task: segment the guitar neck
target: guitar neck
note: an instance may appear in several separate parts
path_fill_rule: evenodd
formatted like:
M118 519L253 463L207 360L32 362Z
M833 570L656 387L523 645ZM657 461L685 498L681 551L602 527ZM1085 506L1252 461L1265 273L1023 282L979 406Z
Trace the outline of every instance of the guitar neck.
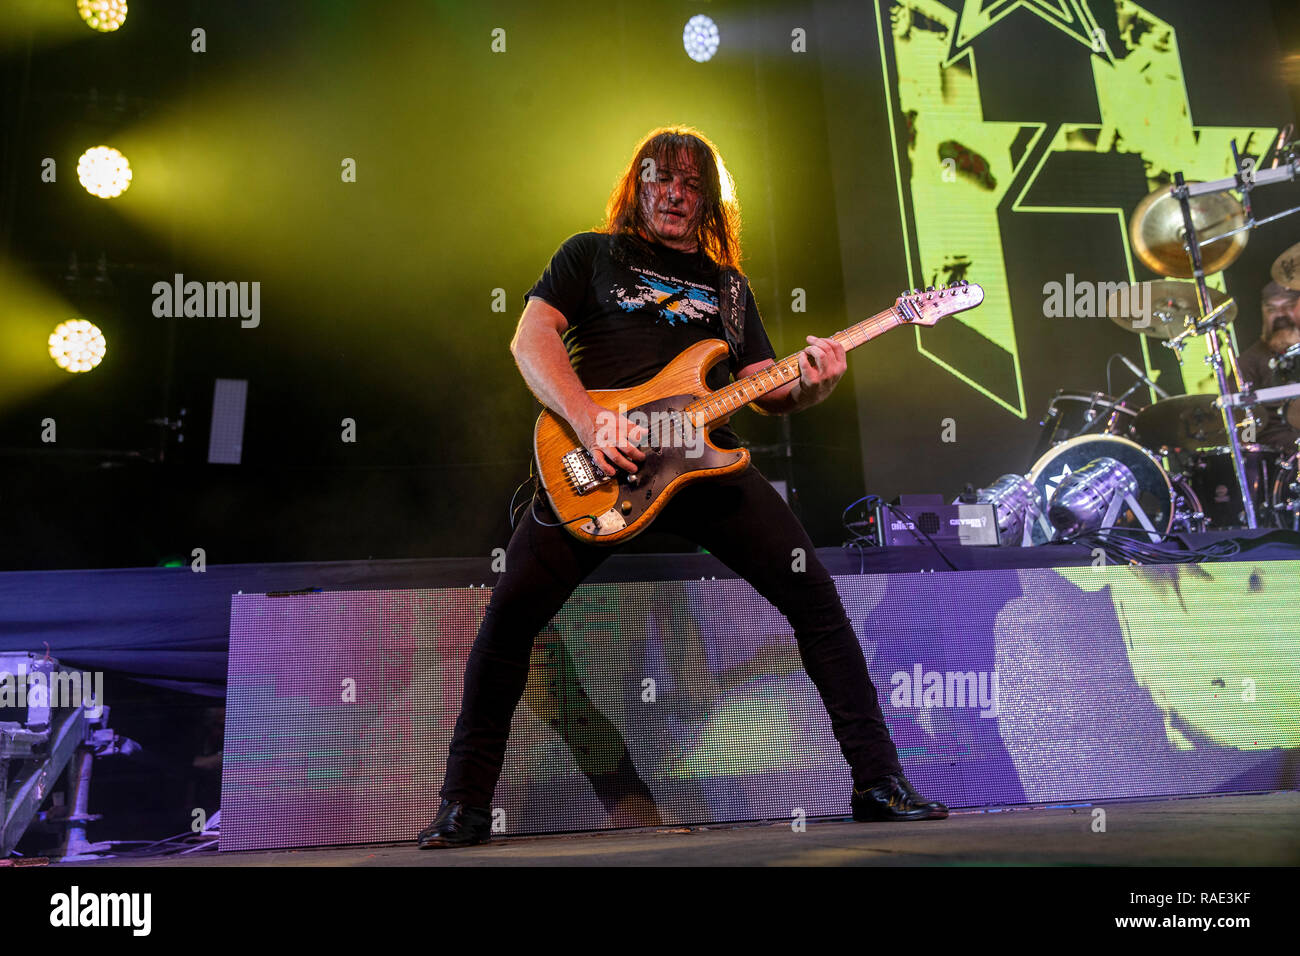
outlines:
M741 407L799 378L801 373L798 362L799 352L778 361L772 366L738 380L688 405L684 412L691 417L696 427L701 427L728 416ZM891 307L830 337L849 351L906 322L896 307Z

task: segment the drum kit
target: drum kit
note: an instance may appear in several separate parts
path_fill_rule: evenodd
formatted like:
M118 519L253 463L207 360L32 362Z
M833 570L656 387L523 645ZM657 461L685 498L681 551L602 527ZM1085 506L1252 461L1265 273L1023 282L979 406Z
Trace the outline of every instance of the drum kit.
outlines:
M1153 192L1138 205L1129 224L1133 247L1142 263L1165 278L1113 293L1106 312L1122 328L1161 342L1179 355L1192 338L1203 338L1218 387L1216 393L1169 396L1135 364L1118 355L1138 379L1122 396L1078 389L1058 389L1040 424L1043 430L1028 474L1007 474L977 493L977 500L995 506L1001 543L1029 546L1119 527L1157 543L1172 532L1265 527L1300 528L1300 458L1295 447L1281 449L1253 441L1260 409L1281 414L1294 429L1300 424L1300 345L1271 362L1283 386L1257 390L1242 380L1228 328L1237 314L1234 300L1205 285L1205 274L1221 271L1239 258L1254 227L1300 210L1300 206L1258 221L1251 212L1250 190L1260 185L1296 179L1300 168L1294 145L1280 150L1271 170L1257 170L1249 158L1243 165L1234 141L1231 147L1238 174L1212 183L1187 183L1178 172L1172 185ZM1273 279L1300 292L1300 246L1285 250L1272 265ZM1144 384L1162 398L1145 406L1132 399ZM1117 298L1127 295L1131 301L1150 302L1149 314L1137 314Z

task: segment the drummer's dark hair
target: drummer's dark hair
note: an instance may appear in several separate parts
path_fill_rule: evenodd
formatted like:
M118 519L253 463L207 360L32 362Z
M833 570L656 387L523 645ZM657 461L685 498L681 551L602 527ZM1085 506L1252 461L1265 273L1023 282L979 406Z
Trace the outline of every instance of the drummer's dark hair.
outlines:
M1261 303L1265 303L1272 299L1279 298L1285 298L1293 301L1300 297L1300 291L1289 288L1274 280L1263 287L1261 291Z

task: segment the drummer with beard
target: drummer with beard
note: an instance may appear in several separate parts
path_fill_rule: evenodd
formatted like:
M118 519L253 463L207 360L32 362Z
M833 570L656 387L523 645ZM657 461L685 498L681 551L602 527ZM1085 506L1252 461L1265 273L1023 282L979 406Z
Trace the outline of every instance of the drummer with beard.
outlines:
M1300 291L1290 289L1272 280L1261 292L1262 325L1260 338L1239 355L1238 364L1244 387L1259 389L1300 381L1300 356L1289 370L1273 367L1269 364L1293 346L1300 345ZM1286 406L1262 406L1255 412L1259 422L1258 443L1280 448L1285 456L1294 449L1300 432L1287 421ZM1300 401L1290 406L1290 420L1300 422Z

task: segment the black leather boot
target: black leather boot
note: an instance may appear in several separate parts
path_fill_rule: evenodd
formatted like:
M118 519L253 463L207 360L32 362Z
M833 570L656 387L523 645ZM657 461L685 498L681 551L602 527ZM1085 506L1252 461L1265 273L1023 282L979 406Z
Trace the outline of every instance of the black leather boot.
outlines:
M902 821L943 819L948 816L948 809L944 804L925 800L911 785L903 774L899 773L887 775L871 783L863 791L854 787L851 801L852 813L854 821Z
M449 801L442 799L438 814L432 823L418 835L417 842L420 849L468 846L489 842L491 830L491 811L486 808L469 807L458 801Z

